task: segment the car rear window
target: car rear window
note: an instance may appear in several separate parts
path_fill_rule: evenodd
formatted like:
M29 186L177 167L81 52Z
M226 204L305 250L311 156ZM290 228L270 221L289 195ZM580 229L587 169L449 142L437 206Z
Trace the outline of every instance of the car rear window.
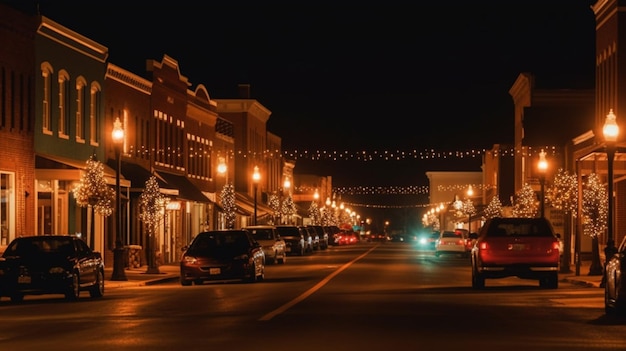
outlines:
M553 236L553 232L546 222L542 221L532 221L514 222L503 222L490 227L488 232L488 236L492 236L505 237L509 236L538 237L546 237Z

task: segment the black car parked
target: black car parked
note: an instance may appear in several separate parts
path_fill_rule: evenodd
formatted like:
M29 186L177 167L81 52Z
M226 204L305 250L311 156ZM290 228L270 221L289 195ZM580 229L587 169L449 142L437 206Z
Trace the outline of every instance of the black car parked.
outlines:
M100 253L91 249L83 240L75 236L67 235L43 235L41 236L27 236L14 239L8 246L0 259L0 296L9 297L13 302L22 301L25 295L64 294L67 300L78 300L81 291L88 291L92 298L102 297L104 293L104 264Z

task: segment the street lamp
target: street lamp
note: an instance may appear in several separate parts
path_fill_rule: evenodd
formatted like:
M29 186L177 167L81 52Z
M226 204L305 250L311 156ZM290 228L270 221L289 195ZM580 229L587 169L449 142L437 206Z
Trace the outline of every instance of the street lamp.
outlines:
M471 198L474 194L474 192L471 184L470 184L467 191L468 202L468 206L467 210L468 214L468 233L471 233L471 225L472 215L473 209L469 207L473 207L473 204Z
M609 260L617 251L615 246L613 228L614 206L613 181L614 183L613 165L616 149L616 143L619 132L619 127L616 122L616 117L612 109L606 117L605 123L603 127L603 134L605 139L608 164L608 203L607 226L607 242L605 248L605 267ZM604 284L605 277L603 277L603 282Z
M124 130L118 116L114 122L112 133L112 140L114 145L116 162L116 201L115 205L116 209L115 222L116 238L114 250L113 270L111 280L116 281L124 281L128 280L125 274L124 260L123 256L125 252L122 244L122 235L121 206L120 196L121 197L120 181L121 157L120 158L122 144L124 139Z
M540 190L541 194L540 209L540 214L541 218L544 218L545 214L545 178L548 166L548 163L546 159L546 152L542 149L539 155L538 167L540 184L541 188Z
M254 188L254 225L257 225L257 196L258 184L260 180L261 177L258 166L254 166L254 171L252 177Z

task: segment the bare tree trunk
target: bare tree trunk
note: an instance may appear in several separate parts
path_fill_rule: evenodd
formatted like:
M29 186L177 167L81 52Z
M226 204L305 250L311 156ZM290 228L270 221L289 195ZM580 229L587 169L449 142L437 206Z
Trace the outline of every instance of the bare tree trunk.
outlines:
M588 275L593 276L599 275L603 275L603 267L600 259L599 242L598 235L592 237L592 260L589 271Z

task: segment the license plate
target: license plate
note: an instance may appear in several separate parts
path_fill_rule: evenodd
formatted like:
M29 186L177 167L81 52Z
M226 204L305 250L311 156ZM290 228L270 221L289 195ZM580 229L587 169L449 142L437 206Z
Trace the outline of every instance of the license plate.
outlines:
M31 277L29 276L19 276L18 279L18 283L21 284L30 284L31 282Z
M510 250L519 251L524 250L528 249L527 248L526 244L514 244L510 245Z
M217 275L221 274L221 270L218 266L218 268L211 268L209 269L209 273L212 275Z

